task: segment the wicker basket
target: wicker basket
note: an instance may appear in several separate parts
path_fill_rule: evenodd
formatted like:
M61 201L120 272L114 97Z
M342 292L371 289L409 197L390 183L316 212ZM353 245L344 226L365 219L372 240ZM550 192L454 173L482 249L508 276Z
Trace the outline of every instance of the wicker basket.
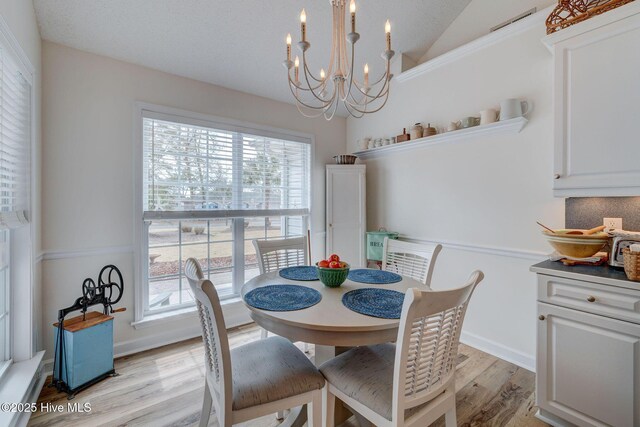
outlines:
M625 248L623 251L624 269L628 279L634 281L640 281L640 252L631 252L629 248Z

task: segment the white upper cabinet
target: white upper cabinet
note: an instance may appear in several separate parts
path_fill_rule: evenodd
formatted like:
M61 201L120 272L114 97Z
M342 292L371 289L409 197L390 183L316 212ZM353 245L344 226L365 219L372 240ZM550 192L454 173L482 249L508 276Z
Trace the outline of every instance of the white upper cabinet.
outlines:
M555 142L554 165L554 195L559 196L625 196L640 195L640 2L633 2L548 36L543 39L554 55L554 137Z

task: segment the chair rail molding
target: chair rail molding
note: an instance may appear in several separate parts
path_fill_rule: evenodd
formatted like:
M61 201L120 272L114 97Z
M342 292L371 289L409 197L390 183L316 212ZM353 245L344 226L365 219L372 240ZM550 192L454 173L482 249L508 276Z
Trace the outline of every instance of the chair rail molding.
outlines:
M107 247L96 248L65 250L57 250L43 251L41 255L37 257L43 261L59 260L62 259L79 258L104 255L121 254L132 254L134 250L133 246L105 246Z
M446 249L451 249L499 256L537 261L541 261L548 258L548 253L543 252L520 249L481 245L443 240L432 240L416 238L411 238L400 234L400 239L415 243L440 244Z

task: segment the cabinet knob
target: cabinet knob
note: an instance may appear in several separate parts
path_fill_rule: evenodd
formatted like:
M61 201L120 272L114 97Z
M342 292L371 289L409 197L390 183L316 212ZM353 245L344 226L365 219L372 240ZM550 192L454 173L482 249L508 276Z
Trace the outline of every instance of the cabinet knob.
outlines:
M538 319L542 321L545 320L545 316L543 315L539 315Z
M561 175L559 174L554 174L554 178L555 180L560 179Z
M588 296L587 301L591 303L592 303L596 301L596 298L593 296Z
M330 228L332 228L332 224L330 222L329 227Z

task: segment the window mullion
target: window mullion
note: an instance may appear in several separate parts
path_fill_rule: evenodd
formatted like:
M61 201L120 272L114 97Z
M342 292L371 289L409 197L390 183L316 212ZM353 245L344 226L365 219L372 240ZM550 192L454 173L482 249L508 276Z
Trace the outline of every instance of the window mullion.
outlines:
M238 294L244 282L245 273L244 268L245 261L244 252L244 224L245 218L233 218L233 255L232 260L233 266L232 281L234 294ZM243 138L242 134L234 133L233 138L233 145L232 160L233 164L232 175L232 197L233 209L242 209L243 159Z

